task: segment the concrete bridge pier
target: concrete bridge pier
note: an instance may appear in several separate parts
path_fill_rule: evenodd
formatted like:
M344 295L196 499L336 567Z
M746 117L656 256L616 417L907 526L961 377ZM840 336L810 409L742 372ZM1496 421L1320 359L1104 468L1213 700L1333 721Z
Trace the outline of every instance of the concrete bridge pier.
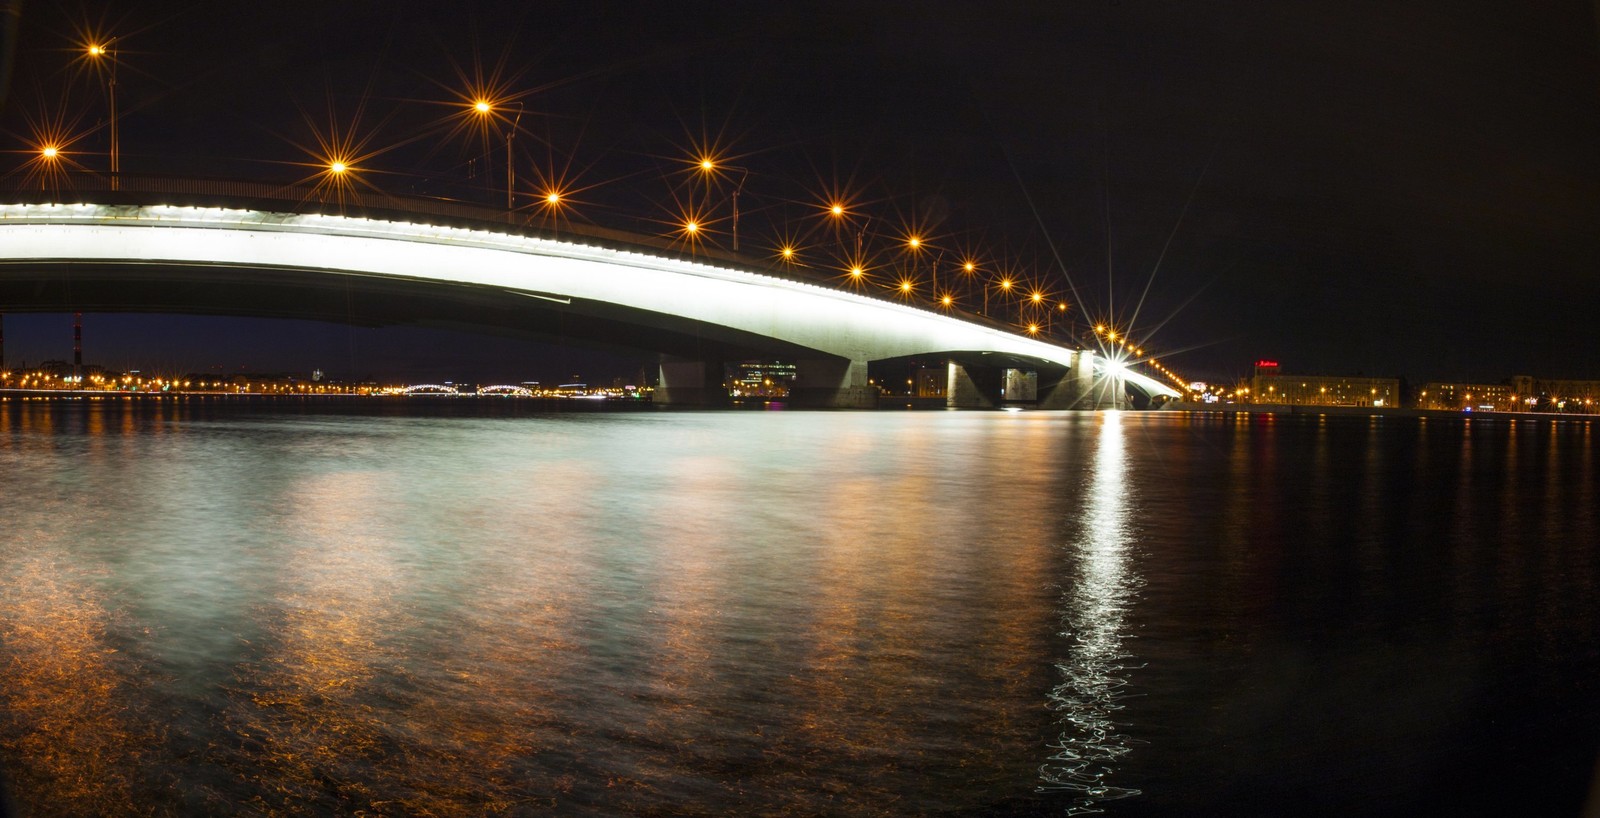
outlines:
M789 404L798 408L850 409L873 409L877 407L878 389L869 383L867 359L863 356L858 359L838 357L796 360L796 378L789 391Z
M724 367L722 360L713 361L677 358L672 356L662 356L659 366L659 380L653 398L653 404L682 407L711 408L726 407L729 402L728 391L723 383Z
M1079 381L1078 367L1074 367L1062 371L1041 373L1039 378L1037 408L1049 410L1085 409L1083 388Z
M946 407L957 409L984 409L997 407L1001 400L1003 384L1001 370L991 367L970 367L951 361L947 365Z
M1041 375L1037 405L1041 409L1070 409L1087 410L1130 409L1126 385L1121 377L1114 373L1095 372L1093 353L1081 350L1071 356L1070 366L1060 373L1048 372Z
M1080 408L1092 410L1128 410L1130 406L1123 377L1110 369L1097 373L1093 364L1093 354L1087 351L1080 351L1074 354L1072 369L1077 375L1076 383L1080 389Z

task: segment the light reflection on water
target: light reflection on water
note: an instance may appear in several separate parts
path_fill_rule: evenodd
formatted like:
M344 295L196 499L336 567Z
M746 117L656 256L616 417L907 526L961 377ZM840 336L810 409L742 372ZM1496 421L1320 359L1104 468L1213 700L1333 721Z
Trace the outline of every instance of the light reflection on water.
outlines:
M88 815L105 812L135 814L142 812L135 797L138 760L159 737L157 727L130 719L129 701L142 679L129 657L110 643L114 614L90 578L82 577L65 554L47 548L40 554L0 564L0 644L4 644L4 663L0 675L0 700L5 716L5 729L0 732L0 752L6 758L26 760L12 771L16 787L31 792L63 814Z
M0 489L7 501L0 645L0 764L30 815L250 813L272 815L648 814L686 810L727 814L915 814L1037 802L1023 782L1036 759L1051 635L1052 522L1015 513L1053 503L1047 474L1010 475L1017 464L1037 460L1061 430L996 415L643 415L501 419L279 415L179 405L64 405L0 406Z
M1067 814L1099 812L1098 802L1137 795L1139 790L1111 784L1119 759L1133 748L1117 721L1134 656L1125 646L1125 622L1140 582L1128 563L1135 543L1130 495L1134 488L1126 478L1122 412L1102 413L1078 541L1073 545L1077 568L1064 592L1062 621L1070 646L1067 656L1057 664L1062 682L1050 692L1050 708L1058 714L1063 731L1040 772L1044 789L1067 791L1078 798Z
M1518 807L1575 804L1570 768L1587 777L1596 757L1570 737L1600 701L1600 518L1589 426L1189 416L1160 413L746 413L425 417L200 404L0 404L0 773L31 815L615 815L620 814L825 815L1277 814L1307 798L1331 813L1384 801L1418 814L1466 769L1519 781Z

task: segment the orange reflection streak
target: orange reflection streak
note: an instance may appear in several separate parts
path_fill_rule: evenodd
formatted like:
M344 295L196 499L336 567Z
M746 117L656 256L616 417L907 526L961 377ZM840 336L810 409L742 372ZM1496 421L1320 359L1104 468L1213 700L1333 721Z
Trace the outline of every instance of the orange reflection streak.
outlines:
M401 578L371 522L359 510L380 507L375 488L355 473L339 473L308 481L297 499L297 520L311 521L304 529L287 533L304 544L285 564L285 588L276 606L282 612L255 660L240 665L232 703L221 716L224 730L235 735L238 747L216 750L220 764L231 769L257 793L250 807L278 815L321 814L336 808L369 808L386 788L375 786L372 765L381 761L392 742L384 713L372 704L373 678L382 670L397 664L401 659L383 640L388 633L407 625L391 600Z
M824 802L841 814L868 813L898 786L891 769L886 768L884 748L907 746L910 721L897 717L897 698L914 698L908 691L897 690L896 679L906 674L904 649L894 649L906 621L903 614L884 604L900 592L888 578L901 570L902 549L881 553L877 546L896 543L892 524L878 514L891 504L874 495L882 485L866 477L839 482L829 504L836 523L830 527L814 587L818 591L809 656L785 693L795 709L791 730L775 737L774 756L802 759L819 754L846 759L859 770L859 776ZM792 774L781 773L769 790L790 801L790 811L818 810L820 795L801 764Z
M647 812L673 795L661 784L694 780L699 774L694 766L698 754L687 748L719 746L734 729L709 704L730 699L733 694L719 674L716 648L725 633L717 588L731 584L726 567L731 544L729 535L708 522L718 519L715 507L738 494L738 464L719 454L694 454L679 459L670 470L679 477L661 497L660 525L652 533L652 548L663 566L650 598L649 621L641 624L651 656L635 697L649 703L648 716L626 728L631 748L618 766L619 774L607 784L622 791L623 812Z
M1014 695L1014 684L1045 687L1049 667L1039 668L1045 636L1038 623L1051 619L1054 601L1034 584L1053 566L1050 546L1040 539L1044 526L1007 525L1016 509L1041 498L1029 489L1050 481L1025 479L1021 495L1008 483L987 506L975 481L927 479L891 480L861 473L850 464L869 459L906 477L927 472L895 466L950 454L950 437L915 428L890 440L856 440L848 432L833 437L839 477L808 513L830 519L807 555L805 625L789 677L776 689L787 717L762 729L766 775L746 786L761 793L763 809L782 814L872 814L891 801L910 815L953 806L944 793L917 794L919 783L945 776L973 782L1006 782L1031 774L1037 762L1015 752L1036 739L1037 705ZM949 709L944 678L972 681L980 701L969 714ZM977 585L987 604L970 606L940 604L945 594L968 594ZM960 723L961 751L954 757L939 749L952 719ZM842 773L831 782L818 781L810 771L822 760ZM1006 445L987 435L972 442L979 458ZM1033 457L1036 439L1023 435L1014 446ZM922 532L940 529L937 549Z
M19 803L48 805L52 815L137 814L147 811L135 800L131 778L140 765L140 758L160 737L153 729L137 725L125 704L134 670L108 642L107 633L116 618L87 581L59 575L67 559L36 555L0 573L0 747Z
M394 802L400 815L524 814L527 809L560 809L577 780L569 774L532 776L516 762L549 754L579 755L583 749L555 687L562 680L583 676L589 658L574 638L573 611L582 605L585 543L549 544L535 551L526 550L524 520L490 501L504 491L484 487L484 507L470 517L485 520L472 532L480 543L503 543L479 552L476 569L462 576L463 622L428 643L438 661L408 663L416 670L407 681L416 691L395 714L394 725L405 735L394 760L382 768L382 790L400 794ZM494 476L500 486L542 484L571 498L549 506L571 514L569 521L559 511L546 520L556 529L578 529L585 521L583 500L606 491L582 464L546 464L520 482L512 473Z

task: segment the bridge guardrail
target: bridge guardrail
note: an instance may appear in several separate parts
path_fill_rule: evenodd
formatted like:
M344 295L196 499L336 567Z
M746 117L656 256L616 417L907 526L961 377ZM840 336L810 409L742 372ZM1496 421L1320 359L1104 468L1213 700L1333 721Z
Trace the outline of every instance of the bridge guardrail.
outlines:
M107 173L72 171L53 174L45 178L12 176L0 180L0 197L8 204L73 204L92 194L95 204L242 207L270 212L325 213L384 220L405 220L420 217L448 220L443 226L458 226L501 231L555 240L578 240L614 249L647 252L697 262L718 262L765 275L838 289L838 277L707 247L691 253L664 239L586 223L569 223L553 229L532 224L526 215L458 200L417 195L398 195L368 189L331 197L327 188L300 182L281 183L209 177L191 177L149 173ZM960 309L933 310L971 322L1014 334L1018 329L1014 325Z

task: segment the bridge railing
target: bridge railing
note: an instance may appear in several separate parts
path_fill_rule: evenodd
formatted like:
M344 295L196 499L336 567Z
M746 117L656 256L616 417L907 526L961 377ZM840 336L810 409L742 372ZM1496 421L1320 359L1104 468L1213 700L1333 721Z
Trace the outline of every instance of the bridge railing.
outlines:
M453 199L419 195L399 195L367 189L338 191L305 183L277 184L263 181L141 173L69 172L55 175L45 180L12 178L0 180L0 192L8 201L73 203L92 193L97 204L155 204L238 207L242 204L258 209L392 219L398 216L438 216L478 227L547 237L588 238L675 254L682 254L670 241L590 224L566 222L554 229L538 225L526 209L511 211ZM699 257L722 255L713 250ZM747 264L750 259L729 256Z
M613 249L639 251L697 262L717 262L779 278L837 288L841 278L831 273L744 256L714 248L699 248L692 252L669 240L591 224L563 222L558 228L539 224L527 209L509 211L454 199L416 195L400 195L367 189L337 191L324 185L124 172L119 174L73 171L52 174L45 178L16 176L0 179L0 202L16 204L57 204L154 205L221 207L305 214L329 214L383 220L416 221L586 243ZM960 309L923 308L1015 334L1017 326Z

